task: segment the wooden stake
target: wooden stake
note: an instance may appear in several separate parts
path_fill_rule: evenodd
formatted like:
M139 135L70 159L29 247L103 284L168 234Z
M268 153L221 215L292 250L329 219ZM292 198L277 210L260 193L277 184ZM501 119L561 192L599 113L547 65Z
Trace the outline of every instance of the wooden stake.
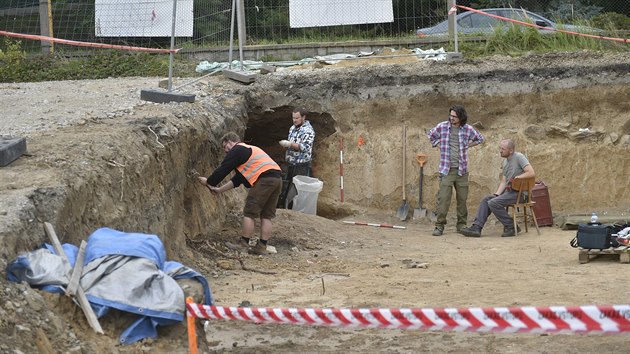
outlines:
M104 333L92 308L84 293L83 289L79 285L76 290L76 297L78 301L80 306L84 313L90 326L92 327L95 332L100 334L104 334ZM60 242L54 230L53 226L49 223L45 221L44 226L45 230L56 252L69 264L67 257L61 246Z
M79 286L80 278L82 274L85 250L87 243L83 240L82 240L75 263L69 283L66 289L66 296L74 296Z
M189 350L190 354L197 354L198 352L196 335L195 318L189 315L187 309L186 309L188 337L189 346ZM193 303L192 297L186 297L186 304Z
M321 280L322 284L322 296L325 295L325 288L324 279L322 276Z

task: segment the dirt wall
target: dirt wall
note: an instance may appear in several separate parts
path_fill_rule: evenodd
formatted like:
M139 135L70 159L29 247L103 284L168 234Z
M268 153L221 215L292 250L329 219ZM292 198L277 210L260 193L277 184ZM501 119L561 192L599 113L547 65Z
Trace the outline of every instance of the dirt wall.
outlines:
M344 183L345 201L360 209L396 210L402 200L402 126L407 125L406 194L412 205L419 205L419 167L415 162L415 155L420 152L429 156L424 171L424 204L434 206L438 183L439 152L430 145L425 133L440 121L446 120L449 106L456 103L464 104L469 114L469 123L477 127L486 139L485 144L470 150L470 209L475 210L477 201L484 195L494 191L499 181L501 160L497 150L501 138L512 138L516 143L516 149L529 157L539 179L548 184L553 212L586 212L614 207L628 207L628 161L625 154L629 145L630 97L628 64L610 63L596 67L574 63L533 70L510 66L493 70L469 72L454 64L434 64L420 68L413 66L378 66L355 68L336 73L334 78L313 80L314 73L284 77L274 85L275 95L261 94L254 97L256 105L273 110L277 101L287 104L287 97L293 97L292 105L303 105L315 112L326 112L334 118L335 132L319 136L314 164L317 176L324 181L324 189L320 194L323 210L339 211L339 160L340 138L344 140ZM317 117L311 120L317 131Z

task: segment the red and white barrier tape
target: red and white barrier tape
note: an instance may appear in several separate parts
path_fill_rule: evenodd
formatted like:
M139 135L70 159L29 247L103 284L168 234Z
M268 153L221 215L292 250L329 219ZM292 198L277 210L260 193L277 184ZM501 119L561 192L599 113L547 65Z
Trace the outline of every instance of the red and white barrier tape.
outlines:
M198 318L250 321L257 323L267 323L315 325L338 327L353 327L436 330L518 333L523 332L539 333L546 332L582 332L613 333L630 332L630 305L584 306L565 307L561 306L545 307L525 307L465 308L461 309L451 308L442 308L360 309L268 308L228 307L203 305L194 303L187 303L187 316Z
M457 5L455 6L465 10L470 11L484 15L490 17L496 18L505 21L516 23L521 25L528 26L543 30L551 31L568 34L585 37L607 40L626 43L630 43L630 39L618 38L584 33L569 31L547 27L540 26L527 22L511 19L496 15L491 14L465 6Z
M47 36L23 34L5 31L0 31L0 35L19 38L52 42L57 43L64 44L87 47L91 47L111 49L116 49L148 52L161 53L170 53L171 49L164 49L148 48L118 45L114 45L101 43L83 42L78 41L61 39ZM181 49L173 49L172 52L176 53Z
M406 227L402 226L386 224L369 223L365 222L349 221L343 221L343 223L348 224L358 225L365 226L381 227L386 228L402 229L406 229Z

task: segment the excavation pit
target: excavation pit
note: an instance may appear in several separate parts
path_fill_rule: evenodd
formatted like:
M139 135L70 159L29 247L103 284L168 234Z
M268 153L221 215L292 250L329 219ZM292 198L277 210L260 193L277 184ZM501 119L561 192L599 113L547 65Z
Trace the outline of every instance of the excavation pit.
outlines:
M52 222L63 242L77 244L100 226L160 235L170 257L204 273L221 305L236 306L244 301L263 307L389 307L545 306L616 303L627 290L616 278L621 271L597 272L579 266L577 252L567 246L574 233L543 227L541 237L531 232L508 241L500 238L500 225L489 225L480 239L474 241L456 234L450 221L442 238L430 237L430 220L395 220L394 215L403 198L401 127L407 126L406 194L412 208L418 205L418 167L413 158L418 153L427 154L423 189L425 207L433 211L438 184L438 152L429 145L425 132L446 118L450 104L464 103L474 124L486 138L486 143L471 150L470 167L469 220L482 196L494 192L500 171L499 139L513 137L518 151L525 152L548 189L555 216L609 210L628 212L629 188L627 150L630 143L630 64L625 56L581 53L461 61L448 63L423 62L394 65L379 64L276 71L245 87L220 76L190 87L197 98L194 103L149 104L140 102L138 91L157 79L112 79L88 82L51 83L2 85L4 114L1 134L27 137L28 153L0 170L0 239L3 264L45 242L41 222ZM245 190L241 189L216 197L194 182L198 175L208 175L224 157L219 138L227 131L237 131L247 143L258 145L282 163L282 151L276 141L286 137L294 107L306 107L316 131L314 172L325 183L318 200L318 217L279 209L271 242L279 252L266 258L245 256L246 267L275 273L267 275L244 269L237 260L229 258L222 244L238 237ZM599 337L479 335L468 334L389 332L277 327L219 323L203 342L209 349L240 347L246 350L294 351L419 349L429 351L501 351L515 342L524 350L564 351L568 348L594 351L626 344L621 336L607 338L604 344ZM52 296L4 280L0 281L4 306L0 344L28 352L35 350L30 331L13 330L17 325L42 328L58 352L79 346L88 353L100 348L116 348L119 323L104 319L106 336L94 336L81 316L74 316ZM180 352L186 337L181 326L164 330L156 341L137 344L159 351ZM405 231L342 224L340 219L405 225ZM345 199L340 201L340 140L343 140ZM430 264L426 269L403 269L405 259ZM106 92L112 94L95 101L90 92ZM588 285L606 282L606 289ZM618 261L604 265L619 268Z

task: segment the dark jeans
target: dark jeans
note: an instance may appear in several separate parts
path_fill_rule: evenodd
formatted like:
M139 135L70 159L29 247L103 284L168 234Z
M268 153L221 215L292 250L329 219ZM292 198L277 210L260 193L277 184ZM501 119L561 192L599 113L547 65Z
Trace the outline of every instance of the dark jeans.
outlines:
M491 213L503 224L505 228L513 228L513 220L506 209L507 206L515 203L518 195L517 191L507 191L499 196L489 195L482 199L473 224L483 228L488 218Z
M290 208L292 203L291 201L287 206L286 200L290 193L291 188L293 185L293 177L299 175L307 176L312 178L312 169L310 163L305 163L307 164L288 165L286 173L283 173L283 177L282 179L283 185L281 194L278 200L278 208Z

